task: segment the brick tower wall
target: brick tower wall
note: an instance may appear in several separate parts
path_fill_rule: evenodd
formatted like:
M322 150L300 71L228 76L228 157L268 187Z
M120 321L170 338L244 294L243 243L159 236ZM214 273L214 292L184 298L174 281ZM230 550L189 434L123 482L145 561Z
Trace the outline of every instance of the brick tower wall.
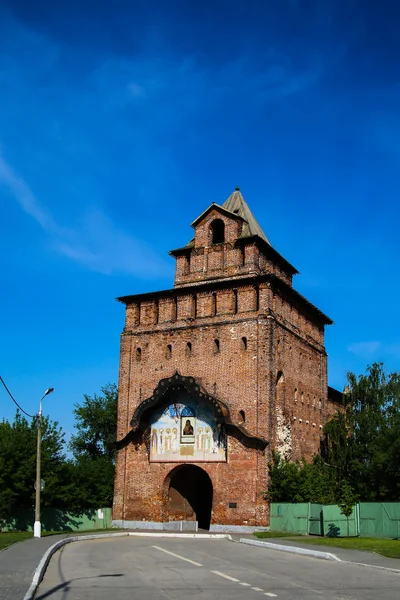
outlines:
M248 448L232 436L228 436L227 463L205 463L199 464L210 476L214 488L212 522L236 525L265 525L269 522L268 507L263 494L268 485L267 470L271 449L275 448L294 459L302 457L311 458L319 449L321 429L327 415L326 357L323 345L323 325L318 326L291 305L268 284L240 286L228 282L227 287L213 291L207 290L195 293L188 288L178 294L158 294L156 298L144 298L127 304L125 329L122 336L119 384L118 439L123 439L130 431L130 421L137 406L151 395L161 379L172 376L177 370L183 375L194 377L199 384L229 407L232 421L242 423L241 410L245 413L245 427L249 433L269 441L266 452ZM118 453L115 484L114 519L129 520L164 521L168 473L177 465L162 463L150 463L144 443L137 446L130 443ZM237 508L229 508L229 502L237 502ZM219 340L219 352L215 347L214 340ZM169 357L168 344L172 350Z

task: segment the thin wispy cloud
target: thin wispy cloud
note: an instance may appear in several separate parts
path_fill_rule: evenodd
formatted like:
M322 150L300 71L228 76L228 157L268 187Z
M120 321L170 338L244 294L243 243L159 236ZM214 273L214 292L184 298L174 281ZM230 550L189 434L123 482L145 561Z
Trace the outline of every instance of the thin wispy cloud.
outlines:
M365 360L373 361L374 360L380 360L396 358L400 358L400 343L384 343L380 341L367 341L363 342L359 342L348 345L348 351L356 355Z
M31 190L19 176L15 172L12 168L5 160L0 152L0 185L3 185L8 190L24 212L31 216L42 228L49 233L56 230L57 226L52 217L36 200Z
M359 342L348 345L348 351L349 351L365 359L371 360L375 358L378 354L382 346L381 342L377 341L368 341L364 342Z
M106 274L121 272L150 278L161 274L165 269L165 265L157 253L146 243L129 235L116 226L102 211L96 210L86 214L78 221L75 228L69 228L59 225L50 212L40 204L30 188L0 153L0 188L5 189L13 200L17 202L21 209L28 215L48 234L51 247L61 255L78 263L92 270Z

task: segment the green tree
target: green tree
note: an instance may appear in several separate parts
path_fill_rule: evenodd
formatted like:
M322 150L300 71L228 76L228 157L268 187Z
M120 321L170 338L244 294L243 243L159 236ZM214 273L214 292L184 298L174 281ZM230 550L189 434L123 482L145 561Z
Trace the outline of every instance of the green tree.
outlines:
M400 448L400 377L397 372L387 375L382 364L375 363L367 368L367 373L359 376L349 373L343 408L325 427L325 446L324 459L335 472L335 493L339 500L344 481L348 483L361 499L373 501L398 499L400 490L400 470L398 457Z
M30 423L17 412L13 423L3 420L0 425L0 519L4 520L12 515L13 510L18 507L30 508L34 506L35 497L34 484L36 477L37 420L33 419ZM42 434L41 463L42 477L45 482L45 486L41 498L43 506L62 506L64 502L63 486L65 473L64 434L57 422L53 422L46 416L42 421Z
M84 395L84 401L82 405L76 404L74 410L77 434L72 436L69 446L73 453L74 461L69 465L70 481L72 482L69 495L71 508L97 508L103 506L111 506L113 498L113 492L116 450L117 406L118 398L116 385L108 384L101 389L101 395L94 394L94 396Z
M334 501L332 481L332 470L326 466L320 457L316 456L312 463L308 463L304 460L301 461L291 462L281 457L279 453L273 452L272 461L269 466L269 472L270 480L268 489L266 493L266 498L271 501L276 502L307 502L330 503Z
M78 433L72 436L69 446L75 458L78 459L84 456L89 458L106 457L113 461L115 460L116 452L116 437L117 407L118 399L117 388L115 384L108 384L101 388L102 395L98 395L94 394L94 396L84 395L84 401L82 405L75 404L74 414L76 419L75 427Z
M340 498L338 502L340 509L341 514L345 516L347 520L347 537L349 537L349 518L357 501L357 497L354 492L354 491L347 481L343 481L340 493Z

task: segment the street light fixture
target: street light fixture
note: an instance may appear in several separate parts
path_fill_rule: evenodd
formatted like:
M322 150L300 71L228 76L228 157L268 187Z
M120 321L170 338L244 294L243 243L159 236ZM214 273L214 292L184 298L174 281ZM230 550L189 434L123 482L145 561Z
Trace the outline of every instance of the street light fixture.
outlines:
M40 506L41 482L41 439L42 417L42 402L45 397L54 391L54 388L50 387L45 392L43 396L40 400L40 403L38 417L37 449L36 466L36 488L35 511L34 533L34 537L41 538Z

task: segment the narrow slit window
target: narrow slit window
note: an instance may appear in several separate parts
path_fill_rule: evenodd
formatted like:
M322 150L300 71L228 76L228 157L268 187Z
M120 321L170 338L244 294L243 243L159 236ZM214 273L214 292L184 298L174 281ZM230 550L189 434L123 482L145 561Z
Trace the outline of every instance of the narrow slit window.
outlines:
M247 339L246 337L242 337L241 342L241 346L242 350L246 351L247 349Z
M197 317L197 296L196 293L193 297L193 305L192 303L193 309L193 318L196 319Z
M214 339L213 346L213 350L214 354L216 354L220 352L220 341L218 339Z
M140 347L136 348L136 361L139 362L141 361L142 357L142 351Z
M255 288L255 310L258 311L259 309L259 288L257 285Z
M234 289L233 292L234 297L233 302L233 310L234 314L237 314L238 310L238 293L237 289Z
M212 316L215 316L217 313L217 297L216 292L213 292L212 295Z
M245 423L246 419L245 416L245 412L244 410L240 410L239 413L239 422L241 423Z
M168 344L166 350L166 358L169 359L171 358L172 354L172 345L170 344Z
M189 357L191 356L192 352L192 345L189 341L186 345L186 356Z

